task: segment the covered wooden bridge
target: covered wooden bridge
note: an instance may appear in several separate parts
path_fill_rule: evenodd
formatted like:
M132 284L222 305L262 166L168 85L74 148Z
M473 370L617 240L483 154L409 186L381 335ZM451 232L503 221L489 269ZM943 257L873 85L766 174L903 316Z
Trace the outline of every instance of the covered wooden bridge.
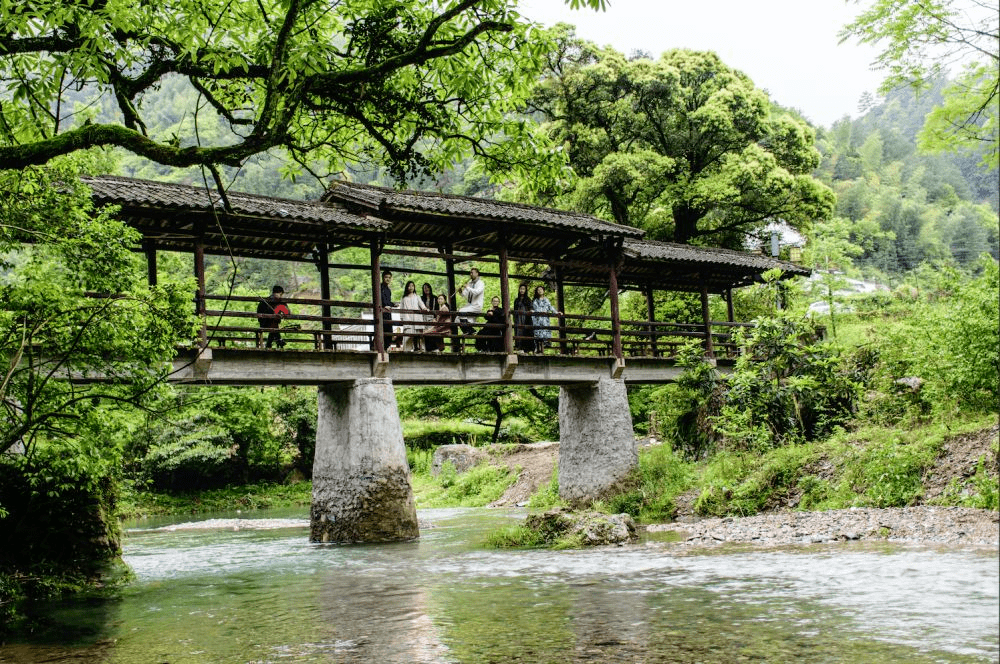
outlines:
M176 360L172 380L203 384L317 384L318 409L310 537L316 542L374 542L414 538L419 534L394 384L530 383L559 385L559 494L571 502L595 499L624 478L638 462L625 382L665 382L677 377L672 356L681 341L699 338L709 359L735 353L728 335L735 324L730 303L726 322L710 320L709 296L726 296L776 266L787 276L806 273L794 265L759 256L644 241L640 231L579 214L473 198L392 190L343 182L333 185L321 201L305 203L229 192L225 201L217 191L115 177L88 178L97 203L119 205L121 218L141 232L151 281L156 283L159 252L176 251L191 254L198 287L194 302L201 320L199 340ZM320 296L286 298L292 312L282 322L285 347L263 348L256 306L262 295L236 297L207 291L206 256L213 254L311 263L319 270ZM457 334L450 317L457 309L458 280L476 267L487 284L486 303L495 294L509 313L512 281L524 281L554 290L556 310L566 314L550 318L551 345L538 354L515 353L519 340L509 315L471 334ZM447 339L445 352L387 352L380 281L386 267L401 277L432 281L449 299L450 314L442 320ZM701 297L702 321L696 325L654 320L654 294L660 290L697 292ZM597 300L610 299L610 316L564 312L567 288L597 289ZM360 271L368 274L367 288L349 299L333 299L330 285L339 274ZM647 294L645 320L622 319L618 294L628 288ZM474 351L475 338L492 333L503 338L496 352Z
M640 230L609 223L588 215L477 198L390 189L347 182L334 183L320 202L304 202L229 192L225 199L215 190L110 176L86 178L97 203L121 206L120 217L142 233L151 284L157 281L157 253L170 250L191 255L198 285L194 303L202 322L198 344L180 356L173 380L222 384L318 384L361 377L387 377L404 384L491 382L559 384L590 382L603 374L633 382L663 382L676 378L672 358L683 342L697 338L708 356L724 362L737 353L730 340L734 326L731 290L753 283L765 271L778 267L785 277L808 274L801 266L760 255L647 241ZM521 342L508 315L501 330L479 318L474 334L460 334L457 325L449 329L444 353L388 352L385 341L380 282L383 269L394 272L393 299L399 301L405 281L429 282L448 298L452 318L464 302L455 294L474 266L487 284L484 310L495 295L508 313L519 282L545 286L555 308L564 315L550 317L551 342L540 355L515 353ZM258 258L308 263L318 269L319 293L285 293L291 313L281 321L284 348L266 350L256 307L265 294L237 296L207 291L205 255ZM657 290L699 293L703 319L697 323L656 320L654 302ZM566 291L575 288L596 289L594 300L610 300L610 314L566 312ZM348 299L334 299L330 285L343 273L367 274L367 288ZM644 293L647 313L640 321L621 318L618 295L628 289ZM499 352L476 352L474 343L480 335L503 334ZM728 304L726 320L711 321L709 297L721 297ZM414 323L418 335L434 325L433 313ZM420 312L393 307L394 315ZM357 261L361 247L366 262Z

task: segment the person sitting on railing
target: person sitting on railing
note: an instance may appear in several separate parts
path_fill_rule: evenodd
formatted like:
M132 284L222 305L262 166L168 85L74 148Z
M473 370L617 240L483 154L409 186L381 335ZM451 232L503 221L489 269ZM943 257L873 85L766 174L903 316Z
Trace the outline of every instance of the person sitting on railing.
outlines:
M425 326L416 324L423 322L424 316L418 311L426 311L427 308L416 291L415 283L411 280L406 283L403 296L399 305L402 310L400 317L402 322L401 333L402 340L401 345L402 350L422 350L421 337Z
M532 311L532 301L527 283L523 282L518 287L517 296L512 307L515 342L515 347L519 350L528 353L532 352L534 348L534 341Z
M444 349L444 337L450 335L452 331L452 323L450 310L447 303L447 297L443 294L437 296L437 317L435 322L435 326L428 330L424 335L425 347L428 351L440 351Z
M545 296L545 291L543 286L540 285L535 288L534 297L532 301L533 317L535 353L543 353L545 347L551 338L552 334L549 328L550 322L550 318L547 314L554 314L561 317L563 314L557 311Z
M261 299L257 307L258 320L261 331L268 331L265 348L271 348L273 343L278 348L283 348L285 344L280 335L279 328L281 321L285 316L290 315L290 311L287 305L281 301L284 292L282 286L274 284L270 297Z
M506 322L506 316L499 297L492 297L490 307L485 313L485 323L479 330L475 344L476 349L483 352L503 352L504 327Z

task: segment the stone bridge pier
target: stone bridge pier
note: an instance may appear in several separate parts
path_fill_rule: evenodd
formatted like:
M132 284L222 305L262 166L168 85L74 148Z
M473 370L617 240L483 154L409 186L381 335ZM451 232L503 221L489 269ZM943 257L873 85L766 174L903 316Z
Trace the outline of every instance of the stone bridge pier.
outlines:
M400 541L420 536L394 387L390 379L374 378L320 386L318 393L318 416L314 464L310 540L315 542L360 543ZM559 455L559 496L572 504L600 498L622 481L638 461L625 384L622 380L606 378L592 384L561 387L559 401L560 450Z
M559 419L560 441L558 466L559 496L573 505L600 498L622 481L639 462L625 384L621 379L602 378L595 385L561 386L559 398Z
M374 378L320 386L318 390L318 414L314 463L310 540L316 542L384 542L408 540L419 536L418 523L394 387L389 379Z

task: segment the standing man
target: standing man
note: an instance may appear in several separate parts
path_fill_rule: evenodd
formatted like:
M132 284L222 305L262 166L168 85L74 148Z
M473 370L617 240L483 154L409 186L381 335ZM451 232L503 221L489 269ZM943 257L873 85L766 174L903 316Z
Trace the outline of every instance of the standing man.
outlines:
M278 348L283 348L285 344L280 335L279 328L281 321L285 316L290 315L290 311L287 305L281 301L284 293L282 286L274 284L270 297L261 300L258 305L257 310L259 326L262 334L264 330L268 331L265 348L271 348L273 343Z
M393 330L391 308L396 305L392 302L391 289L391 285L393 276L391 271L386 270L382 272L382 280L380 288L382 309L383 329L383 347L387 352L392 344L393 336Z
M469 280L458 291L467 302L464 306L460 307L458 311L459 315L457 319L463 334L469 335L474 333L474 329L471 323L475 320L475 316L461 316L462 312L473 313L478 313L482 311L485 289L485 283L480 279L478 268L471 268L469 274Z

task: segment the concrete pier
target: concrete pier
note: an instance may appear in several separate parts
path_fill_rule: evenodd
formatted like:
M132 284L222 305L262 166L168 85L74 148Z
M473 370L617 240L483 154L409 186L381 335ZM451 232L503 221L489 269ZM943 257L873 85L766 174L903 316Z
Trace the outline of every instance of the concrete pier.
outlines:
M386 542L412 539L419 536L417 517L394 389L391 380L374 378L321 386L318 391L318 416L314 464L310 540L316 542Z
M625 383L621 379L602 378L596 384L584 386L565 386L560 389L559 410L560 446L558 465L559 496L570 503L580 503L599 498L627 476L630 470L637 465L638 460Z

